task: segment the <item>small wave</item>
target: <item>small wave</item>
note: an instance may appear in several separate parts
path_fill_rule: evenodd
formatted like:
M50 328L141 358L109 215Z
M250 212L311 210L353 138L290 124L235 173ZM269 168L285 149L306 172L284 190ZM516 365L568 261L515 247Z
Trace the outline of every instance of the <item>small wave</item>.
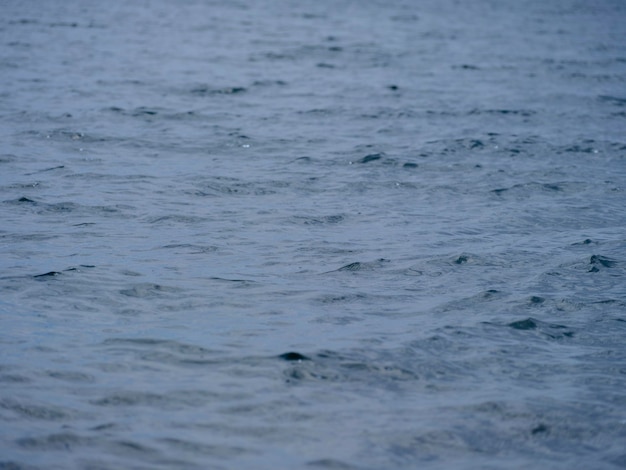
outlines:
M178 294L184 291L179 288L150 283L139 283L141 284L136 284L119 291L123 296L147 299L162 297L167 297L173 294Z
M54 405L29 403L25 400L5 399L0 399L0 408L11 412L25 419L47 421L63 421L73 419L79 414L74 411Z

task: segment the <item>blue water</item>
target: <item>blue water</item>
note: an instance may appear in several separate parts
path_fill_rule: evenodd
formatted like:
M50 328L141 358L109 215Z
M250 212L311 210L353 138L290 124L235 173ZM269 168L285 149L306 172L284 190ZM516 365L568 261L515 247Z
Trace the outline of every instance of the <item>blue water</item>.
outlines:
M626 7L622 1L359 1L82 1L50 2L3 0L0 23L0 468L13 469L491 469L610 469L626 467Z

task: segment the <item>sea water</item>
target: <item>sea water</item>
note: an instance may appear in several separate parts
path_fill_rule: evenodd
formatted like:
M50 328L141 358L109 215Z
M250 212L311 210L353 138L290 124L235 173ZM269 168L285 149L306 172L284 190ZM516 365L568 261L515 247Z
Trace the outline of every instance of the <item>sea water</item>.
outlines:
M332 0L303 1L129 0L123 2L2 0L0 22L0 469L502 469L611 469L626 467L626 6L621 0L575 1Z

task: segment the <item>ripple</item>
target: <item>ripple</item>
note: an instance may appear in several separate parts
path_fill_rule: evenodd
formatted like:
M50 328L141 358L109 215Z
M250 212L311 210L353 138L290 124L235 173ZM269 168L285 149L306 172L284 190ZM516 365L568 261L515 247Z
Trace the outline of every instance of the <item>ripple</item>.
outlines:
M123 296L146 299L150 299L164 297L173 297L169 294L178 294L184 291L179 288L171 287L158 284L146 283L139 283L119 291Z
M0 408L10 411L17 415L18 415L25 419L47 421L62 421L69 420L77 416L77 413L71 410L57 406L51 405L43 405L26 402L22 400L4 399L0 399Z
M64 432L38 437L21 438L17 440L17 444L21 447L34 451L51 450L60 450L69 451L76 450L76 448L93 446L96 442L95 439L68 432Z

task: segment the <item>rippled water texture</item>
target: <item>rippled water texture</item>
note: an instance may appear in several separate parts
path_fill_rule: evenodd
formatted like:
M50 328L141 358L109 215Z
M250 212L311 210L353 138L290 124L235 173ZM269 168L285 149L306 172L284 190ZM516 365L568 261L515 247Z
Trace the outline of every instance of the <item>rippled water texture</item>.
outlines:
M123 2L3 0L0 18L0 463L2 469L548 469L611 469L626 467L626 5L622 0L575 1L332 0L300 1L127 0Z

